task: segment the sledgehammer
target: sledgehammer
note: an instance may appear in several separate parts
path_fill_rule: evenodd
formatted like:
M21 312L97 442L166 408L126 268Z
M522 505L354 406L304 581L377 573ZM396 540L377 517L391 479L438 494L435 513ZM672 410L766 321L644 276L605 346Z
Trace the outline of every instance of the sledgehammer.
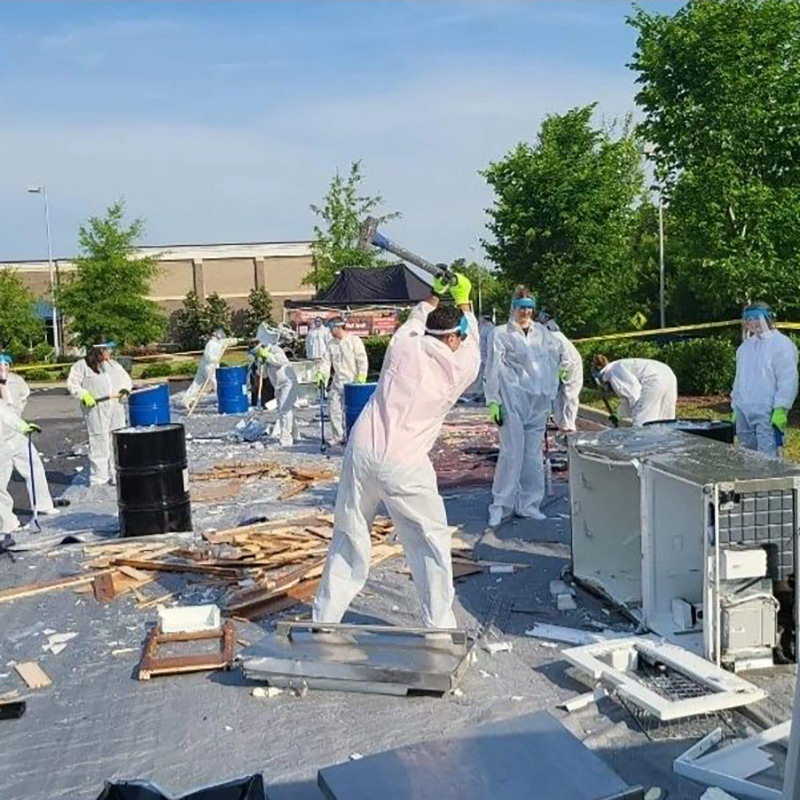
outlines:
M394 254L436 277L445 280L449 283L455 283L456 279L454 273L447 264L441 263L435 264L404 248L391 240L377 230L377 219L368 216L364 223L358 243L358 248L362 250L368 250L371 245Z

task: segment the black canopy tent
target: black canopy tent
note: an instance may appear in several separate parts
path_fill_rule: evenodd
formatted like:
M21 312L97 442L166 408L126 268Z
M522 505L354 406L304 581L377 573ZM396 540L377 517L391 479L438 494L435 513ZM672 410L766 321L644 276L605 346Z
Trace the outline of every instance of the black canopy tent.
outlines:
M312 300L295 301L287 300L284 305L286 309L297 308L322 307L332 308L344 307L395 305L408 306L428 298L431 293L431 285L418 276L404 262L383 267L371 268L349 267L341 270L335 282L325 291Z

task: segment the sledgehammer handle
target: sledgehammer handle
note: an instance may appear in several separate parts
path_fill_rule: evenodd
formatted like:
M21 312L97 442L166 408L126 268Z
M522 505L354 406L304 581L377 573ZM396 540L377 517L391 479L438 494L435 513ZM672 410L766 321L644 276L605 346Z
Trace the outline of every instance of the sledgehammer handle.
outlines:
M390 239L375 229L377 223L373 218L369 218L366 223L367 238L370 244L383 250L387 251L435 276L451 281L455 280L452 270L444 263L435 264L408 250Z

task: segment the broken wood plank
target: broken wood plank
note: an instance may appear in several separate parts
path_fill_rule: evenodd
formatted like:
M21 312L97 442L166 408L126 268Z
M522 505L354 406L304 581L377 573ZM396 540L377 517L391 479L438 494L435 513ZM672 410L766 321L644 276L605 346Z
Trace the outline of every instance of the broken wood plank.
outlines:
M45 688L53 683L49 677L36 662L22 662L14 665L15 669L25 682L30 689Z
M94 596L98 602L108 602L114 599L116 595L116 591L112 572L104 572L95 576L92 585Z
M85 574L71 575L64 578L48 581L42 581L11 588L0 590L0 602L4 602L37 595L66 588L73 588L85 584L91 584L96 575L113 571L109 568L96 572Z
M202 573L237 580L240 576L240 569L226 568L193 564L151 560L147 559L123 558L113 559L114 566L121 566L125 565L134 567L138 569L159 571L176 572Z

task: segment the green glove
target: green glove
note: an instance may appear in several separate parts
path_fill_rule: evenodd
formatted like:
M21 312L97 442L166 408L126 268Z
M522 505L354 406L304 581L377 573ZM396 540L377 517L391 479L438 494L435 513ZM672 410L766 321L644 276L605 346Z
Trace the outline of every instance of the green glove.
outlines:
M433 280L433 286L432 284L433 292L437 295L444 295L448 293L449 289L449 284L443 279L436 275Z
M737 415L736 409L734 408L731 413L730 418L730 422L734 424L736 423Z
M367 378L367 374L359 374L356 378L354 382L359 384L363 384L366 383Z
M617 427L619 426L619 418L617 414L613 413L612 412L609 416L609 420L612 425L612 426Z
M80 401L86 408L91 408L96 406L96 401L92 394L88 391L84 390L81 396Z
M257 356L261 359L265 361L269 362L271 354L271 350L265 346L260 348L257 352Z
M23 421L25 426L22 433L28 434L37 433L41 433L41 428L39 425L25 421Z
M489 407L489 420L498 426L502 426L503 422L503 408L502 404L495 402L490 402Z
M560 367L558 371L558 375L559 381L563 383L567 380L569 376L569 370L565 367Z
M127 388L123 388L119 390L118 394L120 399L124 399L130 396L130 390L126 389Z
M784 433L788 424L788 413L787 409L781 407L777 407L772 411L771 420L771 425Z
M456 305L464 305L469 303L471 291L471 282L466 276L460 273L455 273L456 283L449 287L450 293Z
M325 375L321 372L317 372L315 375L314 380L319 388L324 388L327 383L327 379Z

